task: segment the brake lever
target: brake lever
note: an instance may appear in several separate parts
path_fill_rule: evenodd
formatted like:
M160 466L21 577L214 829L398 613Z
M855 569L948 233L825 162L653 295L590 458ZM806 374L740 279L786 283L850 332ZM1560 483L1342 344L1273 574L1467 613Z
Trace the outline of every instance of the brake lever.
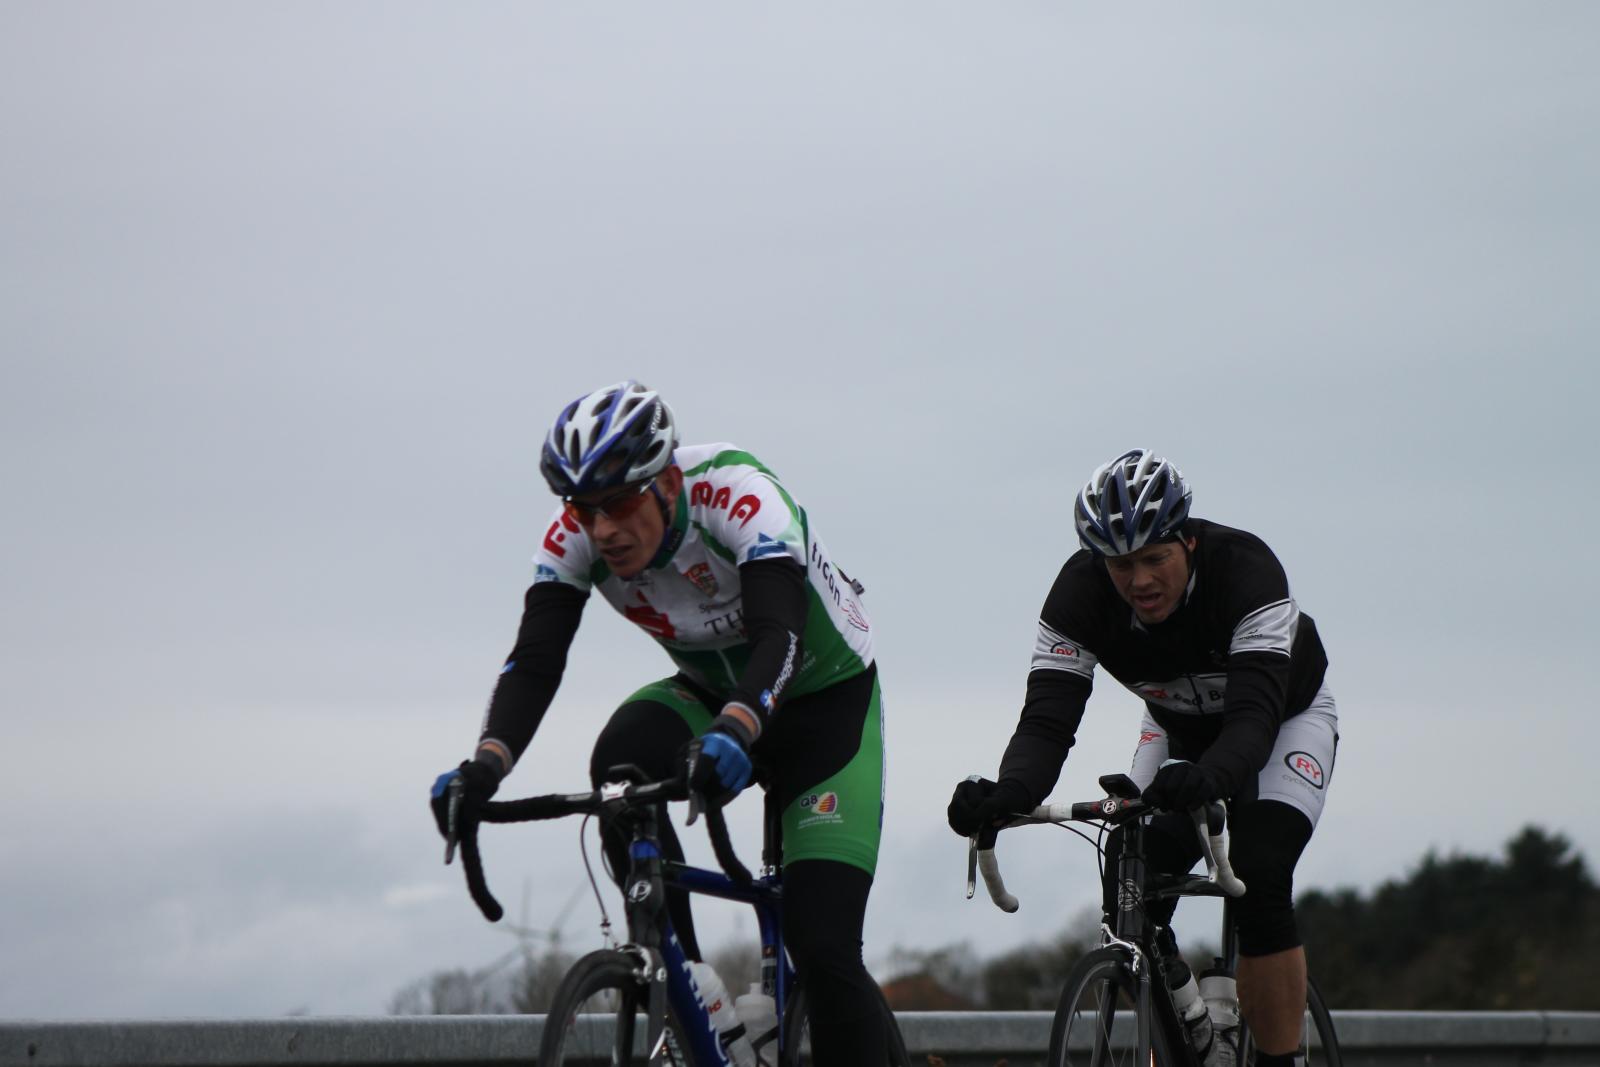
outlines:
M971 899L975 896L978 856L978 834L974 834L969 839L969 848L967 862L967 876L966 899Z
M684 780L687 787L689 808L685 826L692 826L707 806L700 792L693 788L695 773L701 754L702 741L699 737L690 742L684 768Z
M452 864L459 838L460 819L459 815L464 795L465 784L459 776L450 781L447 787L448 795L446 823L447 827L444 863L447 866Z

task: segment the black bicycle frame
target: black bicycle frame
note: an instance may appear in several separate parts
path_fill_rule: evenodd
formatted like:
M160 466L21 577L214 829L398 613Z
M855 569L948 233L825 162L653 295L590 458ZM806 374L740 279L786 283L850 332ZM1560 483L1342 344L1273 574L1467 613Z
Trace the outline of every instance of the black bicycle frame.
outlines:
M1198 1067L1198 1059L1187 1039L1185 1029L1166 990L1166 962L1159 953L1155 926L1148 912L1149 901L1200 893L1181 893L1178 887L1150 890L1147 884L1148 871L1144 856L1145 818L1136 817L1121 825L1122 838L1117 873L1116 911L1112 918L1112 932L1117 941L1133 947L1135 994L1137 998L1136 1063L1151 1063L1151 1018L1158 1012L1165 1031L1179 1038L1172 1051L1185 1063ZM1236 946L1230 937L1226 950L1231 968ZM1231 901L1224 896L1225 919L1231 919ZM1163 995L1155 995L1158 982ZM1110 1008L1102 1004L1102 1012L1110 1013Z

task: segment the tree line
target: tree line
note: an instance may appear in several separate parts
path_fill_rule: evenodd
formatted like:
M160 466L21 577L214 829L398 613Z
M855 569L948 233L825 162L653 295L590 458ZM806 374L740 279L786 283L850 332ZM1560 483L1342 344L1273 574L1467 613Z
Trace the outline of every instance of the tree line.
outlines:
M1530 825L1507 842L1498 858L1428 852L1408 874L1370 890L1310 890L1297 895L1296 914L1313 972L1328 1004L1336 1009L1444 1010L1600 1010L1600 984L1592 980L1600 953L1600 887L1566 837ZM963 941L933 950L894 950L882 984L895 1010L1052 1010L1072 962L1098 942L1098 911L1081 914L1048 940L985 958ZM396 1014L543 1012L573 957L556 947L524 952L518 967L487 972L446 971L415 982L396 995L389 1009ZM756 979L757 946L727 946L709 957L730 989L743 989ZM1192 965L1205 966L1215 947L1189 943L1183 948Z

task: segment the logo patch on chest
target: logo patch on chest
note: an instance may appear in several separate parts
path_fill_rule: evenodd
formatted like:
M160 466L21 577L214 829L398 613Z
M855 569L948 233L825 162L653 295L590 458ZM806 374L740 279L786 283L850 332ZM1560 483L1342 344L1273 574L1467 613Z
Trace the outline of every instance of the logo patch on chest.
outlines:
M689 581L707 598L715 598L719 590L719 586L708 562L701 561L681 573Z

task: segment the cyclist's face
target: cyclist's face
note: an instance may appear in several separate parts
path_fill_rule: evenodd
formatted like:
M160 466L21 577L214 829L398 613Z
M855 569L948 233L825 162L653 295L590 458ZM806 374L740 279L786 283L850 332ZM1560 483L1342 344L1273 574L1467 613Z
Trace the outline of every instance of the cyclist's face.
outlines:
M581 495L573 499L575 504L604 509L595 511L569 507L569 512L589 533L605 563L617 575L627 578L639 574L650 564L661 544L666 522L661 503L670 511L682 486L682 472L673 465L655 479L655 493L646 488L642 494L635 494L633 489Z
M1104 559L1107 571L1119 595L1132 606L1139 620L1147 624L1161 622L1170 616L1180 604L1189 578L1188 553L1182 545L1172 541L1145 546L1129 554ZM1191 536L1184 542L1191 552L1196 542Z

